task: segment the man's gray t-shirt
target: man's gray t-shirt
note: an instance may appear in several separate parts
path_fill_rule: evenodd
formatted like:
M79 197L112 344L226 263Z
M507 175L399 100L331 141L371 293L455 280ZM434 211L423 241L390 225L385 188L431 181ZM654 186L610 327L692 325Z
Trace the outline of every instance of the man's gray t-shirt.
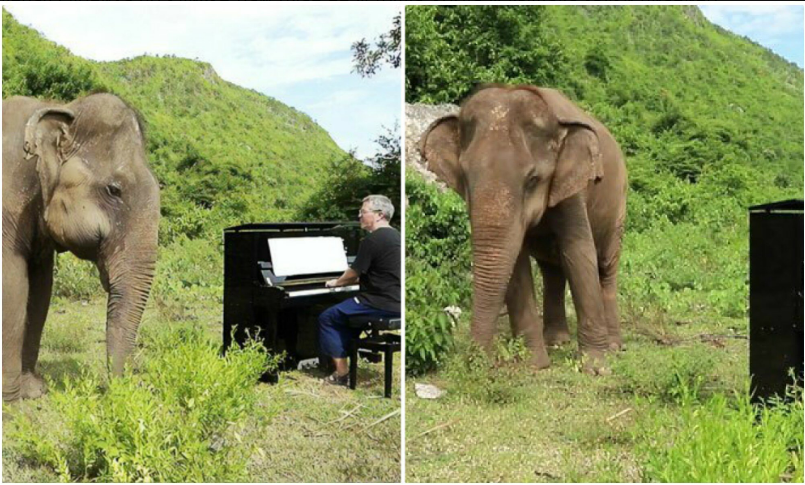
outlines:
M357 298L361 303L377 309L395 312L401 312L401 234L392 227L381 227L369 234L361 243L356 258L350 267L360 275L360 291Z

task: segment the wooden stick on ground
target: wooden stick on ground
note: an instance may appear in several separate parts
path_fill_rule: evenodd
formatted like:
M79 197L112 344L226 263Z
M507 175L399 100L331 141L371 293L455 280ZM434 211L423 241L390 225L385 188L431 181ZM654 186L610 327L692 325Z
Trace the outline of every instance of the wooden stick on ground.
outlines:
M365 431L374 426L392 417L401 413L401 409L398 409L382 417L376 421L364 428L363 431Z
M611 423L613 420L630 412L634 409L631 408L627 408L613 415L606 419L606 421Z
M413 438L411 439L416 439L432 432L443 428L451 426L456 423L460 421L459 419L455 419L445 423L441 424L434 427L421 433Z

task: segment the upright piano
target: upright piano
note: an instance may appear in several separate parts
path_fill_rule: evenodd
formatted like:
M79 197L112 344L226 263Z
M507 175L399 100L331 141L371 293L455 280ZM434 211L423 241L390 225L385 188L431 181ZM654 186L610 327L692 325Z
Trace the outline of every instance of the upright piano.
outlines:
M328 222L324 223L271 223L249 224L224 229L224 319L223 332L224 352L234 343L242 345L250 335L260 339L271 353L285 352L286 356L282 368L295 368L300 361L319 357L317 316L326 308L358 294L358 285L326 289L325 282L340 276L356 256L361 237L360 224L352 222ZM276 381L276 375L265 375L263 380Z

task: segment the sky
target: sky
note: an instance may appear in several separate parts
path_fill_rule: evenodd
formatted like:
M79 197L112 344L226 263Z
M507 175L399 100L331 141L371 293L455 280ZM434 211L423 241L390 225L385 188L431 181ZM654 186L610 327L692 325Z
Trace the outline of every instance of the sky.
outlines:
M37 30L47 38L67 48L75 55L98 61L111 61L147 54L172 55L208 62L223 79L272 97L307 114L327 131L342 149L355 149L358 157L364 159L377 152L376 138L401 122L401 69L385 68L371 78L364 78L353 72L351 44L363 38L371 41L391 28L393 17L402 7L391 4L332 4L209 2L186 4L171 2L165 4L60 2L43 4L19 2L3 2L3 6L21 23Z
M801 68L805 65L803 22L804 9L803 5L785 5L764 3L759 5L700 5L699 7L710 22L714 23L732 32L749 38L788 60L795 63Z
M209 62L222 78L235 84L261 92L308 114L329 133L340 147L346 150L355 149L359 158L366 158L378 151L374 139L400 122L402 70L386 68L372 78L363 78L353 72L351 44L362 38L372 40L389 29L400 4L332 4L210 2L187 4L173 2L156 4L63 2L49 3L3 2L4 6L23 24L32 27L79 56L99 61L109 61L146 54L173 55ZM709 20L733 32L748 37L803 68L803 5L705 5L699 6Z

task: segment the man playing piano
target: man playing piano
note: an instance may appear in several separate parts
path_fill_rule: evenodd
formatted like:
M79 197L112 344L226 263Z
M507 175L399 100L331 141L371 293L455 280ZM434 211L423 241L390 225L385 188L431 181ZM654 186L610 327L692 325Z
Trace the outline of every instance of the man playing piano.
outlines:
M361 227L370 233L361 242L356 258L351 266L337 279L325 282L327 287L348 286L360 281L360 290L358 295L328 309L319 316L319 341L323 354L332 358L335 365L335 372L324 380L328 383L338 385L348 385L348 370L347 354L351 340L358 338L361 331L348 327L348 317L360 315L394 318L400 317L401 285L401 237L399 232L388 224L394 213L394 207L387 197L380 195L370 195L365 197L359 215Z

